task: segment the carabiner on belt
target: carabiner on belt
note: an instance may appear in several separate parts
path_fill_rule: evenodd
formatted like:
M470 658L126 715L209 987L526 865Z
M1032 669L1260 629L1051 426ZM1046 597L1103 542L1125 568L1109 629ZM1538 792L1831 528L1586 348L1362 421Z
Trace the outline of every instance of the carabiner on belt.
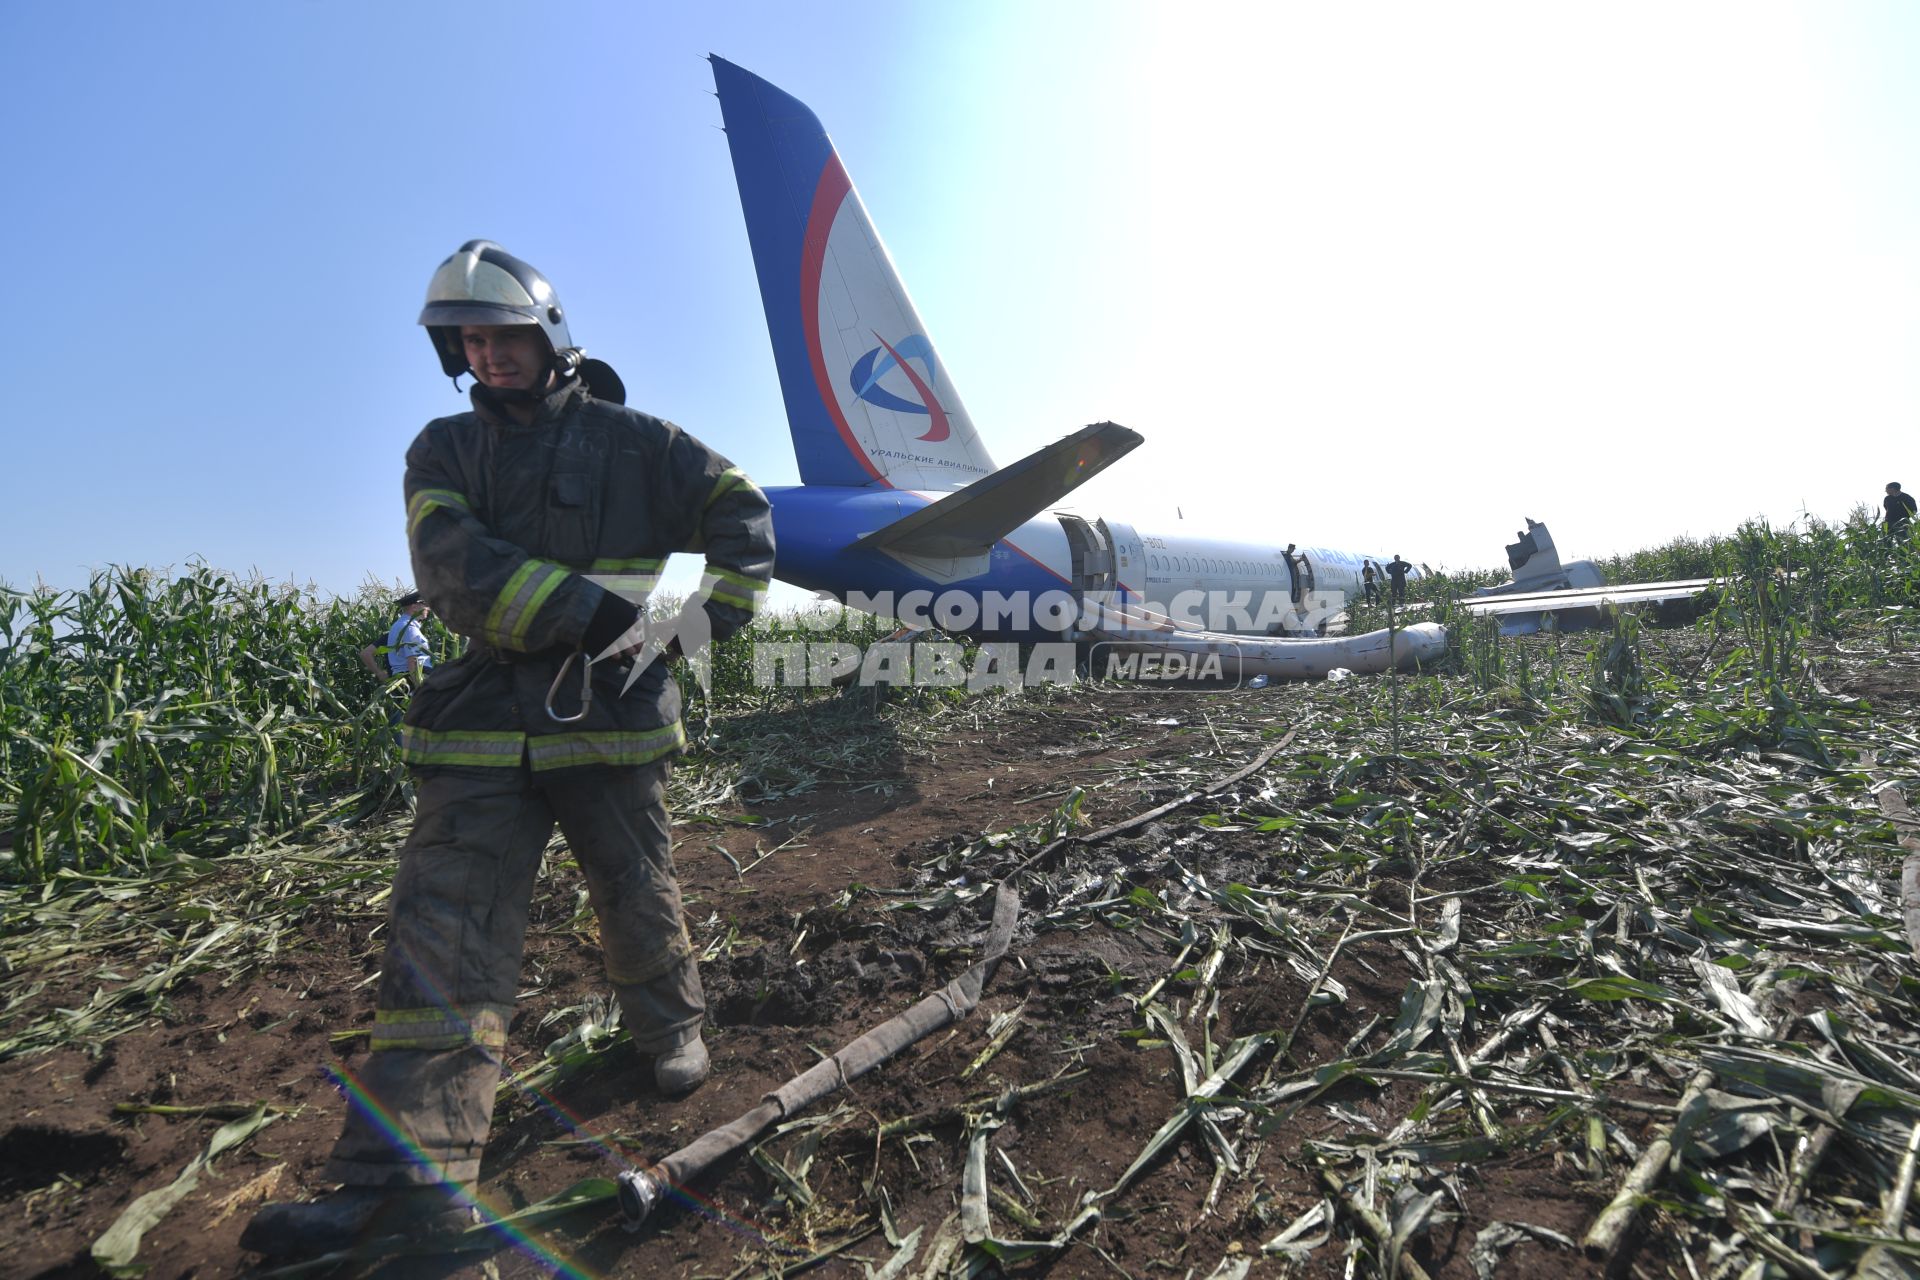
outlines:
M555 723L568 724L580 721L588 715L592 700L591 671L593 659L580 650L568 656L553 681L546 695L544 707L546 713ZM582 661L582 682L579 712L569 716L563 716L555 710L555 702L567 673L577 658Z

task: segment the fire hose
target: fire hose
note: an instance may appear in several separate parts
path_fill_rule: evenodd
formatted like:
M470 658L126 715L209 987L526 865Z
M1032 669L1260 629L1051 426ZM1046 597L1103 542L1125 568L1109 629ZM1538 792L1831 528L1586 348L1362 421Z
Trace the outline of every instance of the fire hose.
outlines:
M964 973L892 1019L872 1029L767 1095L757 1107L694 1140L656 1163L629 1169L617 1175L617 1192L627 1231L639 1231L670 1187L683 1185L715 1162L743 1148L768 1126L790 1117L871 1070L929 1034L962 1019L977 1006L983 989L1008 947L1019 915L1019 895L1004 881L996 889L992 920L982 956Z

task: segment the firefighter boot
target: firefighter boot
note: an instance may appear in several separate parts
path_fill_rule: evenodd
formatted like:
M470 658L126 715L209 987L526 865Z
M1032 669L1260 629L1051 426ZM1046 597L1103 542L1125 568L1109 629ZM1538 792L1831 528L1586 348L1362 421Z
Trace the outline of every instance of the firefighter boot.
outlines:
M471 1203L459 1185L442 1183L422 1186L380 1187L348 1186L312 1202L266 1204L254 1216L241 1235L241 1247L271 1257L309 1257L341 1251L388 1237L404 1237L411 1240L438 1235L456 1236L477 1221Z
M672 1096L690 1093L708 1078L710 1071L710 1058L702 1039L697 1035L690 1041L661 1053L654 1061L654 1072L656 1083L662 1093Z

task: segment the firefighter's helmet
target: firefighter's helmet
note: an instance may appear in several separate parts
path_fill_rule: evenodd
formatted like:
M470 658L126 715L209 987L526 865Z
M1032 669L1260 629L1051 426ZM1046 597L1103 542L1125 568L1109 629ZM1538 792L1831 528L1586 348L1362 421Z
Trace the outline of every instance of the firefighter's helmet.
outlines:
M539 271L488 240L472 240L443 262L432 277L418 323L427 328L445 373L456 378L470 370L459 331L462 325L489 326L538 325L558 359L576 363L580 360L570 337L564 311L550 282Z

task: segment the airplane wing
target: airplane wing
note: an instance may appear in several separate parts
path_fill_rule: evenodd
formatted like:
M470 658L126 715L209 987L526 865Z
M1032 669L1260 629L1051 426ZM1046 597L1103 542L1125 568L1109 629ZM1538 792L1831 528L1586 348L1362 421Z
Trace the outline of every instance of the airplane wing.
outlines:
M1582 608L1595 608L1612 605L1655 602L1695 596L1723 581L1717 577L1642 584L1624 584L1581 589L1468 597L1459 601L1460 606L1477 615L1505 615L1519 613L1546 613Z
M1111 422L1094 424L939 499L921 509L860 539L853 547L926 557L961 557L985 553L998 540L1142 443L1143 436Z

